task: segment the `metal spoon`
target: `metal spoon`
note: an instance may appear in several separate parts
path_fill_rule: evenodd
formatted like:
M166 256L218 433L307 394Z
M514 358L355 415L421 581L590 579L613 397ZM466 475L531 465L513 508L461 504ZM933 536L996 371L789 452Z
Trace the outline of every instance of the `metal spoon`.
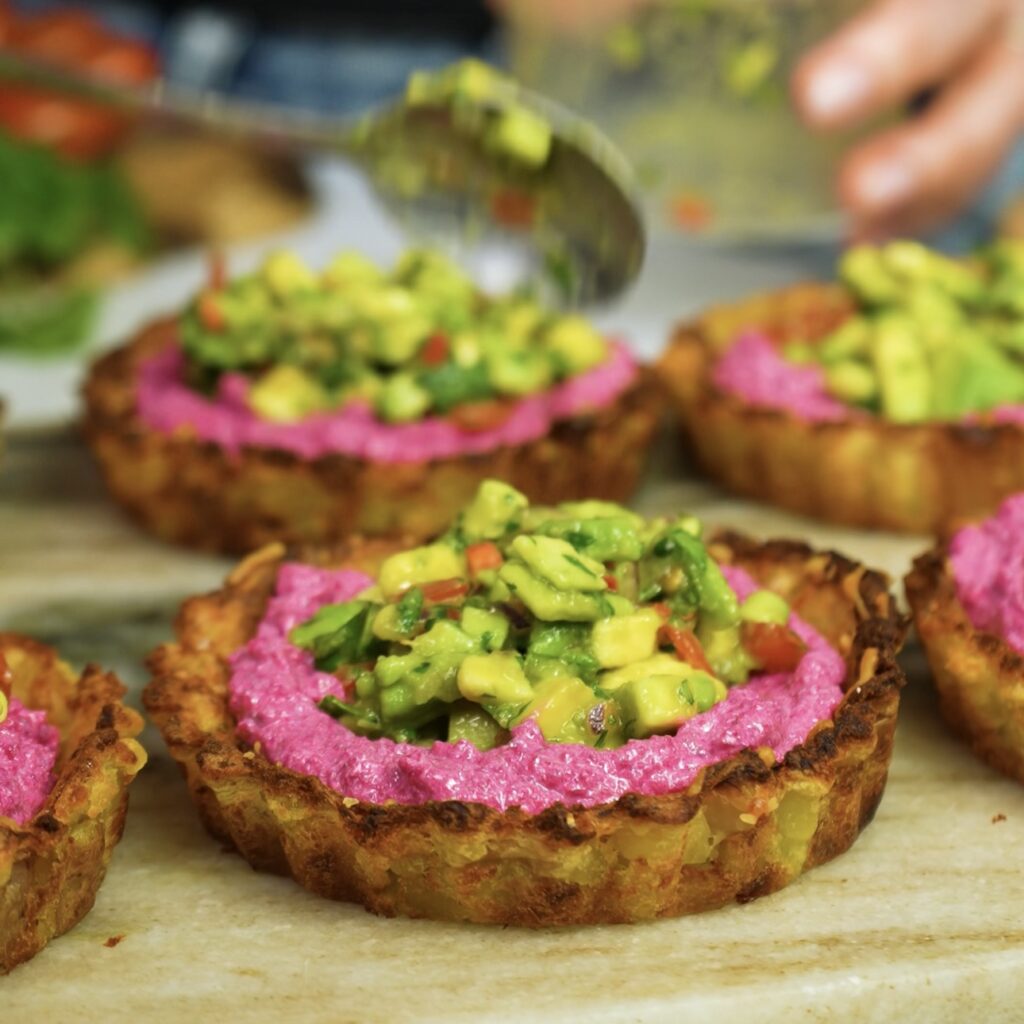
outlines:
M516 243L535 273L541 267L555 273L566 301L581 303L609 299L624 289L639 272L645 248L644 228L629 164L611 142L587 122L558 105L499 75L483 99L461 96L422 101L410 99L409 94L376 111L355 118L321 115L269 105L241 103L218 94L183 89L161 79L143 87L109 84L0 47L0 78L72 94L136 115L244 137L269 146L334 151L360 166L386 205L415 232L435 237L456 234L463 244L478 243L495 234ZM477 126L511 108L525 109L544 119L551 128L551 146L537 167L488 145Z

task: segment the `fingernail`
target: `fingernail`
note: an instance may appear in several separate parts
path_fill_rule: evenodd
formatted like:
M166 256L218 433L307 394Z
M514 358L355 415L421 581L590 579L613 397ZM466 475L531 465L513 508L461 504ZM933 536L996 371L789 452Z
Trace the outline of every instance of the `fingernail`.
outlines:
M821 67L809 80L804 100L805 110L815 122L827 123L839 120L855 110L868 94L870 83L865 70L856 61L835 59Z
M914 179L912 171L906 163L897 159L891 158L874 162L863 168L857 176L854 187L859 204L866 208L873 209L891 208L902 203L910 197L914 188Z

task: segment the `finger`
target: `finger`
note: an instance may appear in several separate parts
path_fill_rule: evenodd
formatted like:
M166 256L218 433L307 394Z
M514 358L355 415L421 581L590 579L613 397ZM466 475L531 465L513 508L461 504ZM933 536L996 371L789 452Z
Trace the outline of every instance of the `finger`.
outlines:
M794 100L799 113L812 127L833 128L851 124L906 100L922 88L939 81L1000 30L1006 6L1001 0L880 0L854 19L836 34L806 55L796 69L792 83Z
M1009 35L982 51L956 82L948 87L920 118L886 132L855 149L841 168L838 185L840 201L851 213L855 226L879 225L888 222L903 230L918 229L935 224L964 207L994 170L1024 126L1024 53Z

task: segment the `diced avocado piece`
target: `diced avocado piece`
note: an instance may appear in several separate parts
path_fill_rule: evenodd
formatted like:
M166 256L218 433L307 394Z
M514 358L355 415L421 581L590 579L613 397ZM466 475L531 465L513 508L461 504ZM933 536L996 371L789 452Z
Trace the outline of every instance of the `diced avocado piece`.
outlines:
M412 373L398 372L385 379L375 397L374 406L381 418L389 422L408 422L418 420L425 414L432 404L432 397L424 388L419 385Z
M468 606L463 611L460 624L463 631L474 639L478 641L485 651L498 651L504 646L509 632L509 620L500 613Z
M482 655L469 655L460 664L457 680L459 692L468 700L485 704L510 704L525 703L533 698L534 690L523 670L517 655L511 651L500 651Z
M596 742L599 732L591 729L588 723L588 714L603 701L581 680L573 677L552 676L537 684L529 703L519 716L519 722L531 719L535 721L546 739L553 742L586 744Z
M674 676L656 675L628 682L615 692L616 699L620 703L627 733L633 737L645 738L655 734L673 732L684 722L698 712L695 703L690 699L684 683Z
M546 510L549 514L552 510L564 517L580 519L594 519L606 517L613 517L624 518L630 521L636 530L642 530L645 525L643 517L619 504L614 502L595 499L562 502L553 509L545 510L543 506L538 506L536 511L542 514L541 519L549 518L549 515L542 515Z
M746 682L752 667L752 662L740 643L739 627L735 625L719 629L710 627L702 620L696 632L708 661L716 676L730 684L737 684Z
M384 605L373 619L373 634L381 639L394 642L406 639L419 628L424 599L422 589L413 587L404 592L397 603Z
M248 404L255 413L262 418L277 422L287 422L299 420L312 413L326 409L329 405L326 394L321 386L298 367L282 364L271 369L256 381L249 389Z
M267 258L261 269L261 276L272 293L279 299L283 300L302 292L314 292L318 286L317 277L294 252L287 251L278 251Z
M594 624L592 638L594 654L602 668L615 668L648 658L655 653L658 631L663 621L658 613L650 609L643 609L631 614L600 620Z
M489 479L482 483L472 501L462 514L461 527L468 541L493 540L502 538L513 523L517 522L523 510L527 508L529 503L525 495L508 485L499 481Z
M424 704L434 699L449 702L459 698L457 679L460 666L464 658L478 650L478 645L449 620L440 620L428 631L415 638L408 654L380 657L373 670L381 686L381 700L385 691L399 685L407 687L415 704Z
M659 653L642 661L634 662L617 669L603 672L599 679L599 685L602 690L609 692L615 692L628 682L644 679L653 676L670 676L679 681L689 678L696 670L690 665L667 653Z
M700 607L703 620L717 628L723 628L736 623L739 618L739 604L735 593L725 578L718 565L713 559L708 558L702 577Z
M691 609L703 604L704 600L703 592L706 576L714 587L719 583L709 566L710 561L704 544L690 533L677 527L671 527L652 538L649 552L638 564L638 597L642 601L664 596L671 599L675 606L684 605ZM714 604L714 596L708 599Z
M607 590L608 586L604 578L605 570L602 564L577 551L570 543L556 538L541 536L520 534L513 539L511 549L538 577L560 590L599 592Z
M771 591L762 589L754 592L740 604L739 611L740 619L744 621L765 623L786 624L789 618L790 610L789 604L780 596Z
M533 349L515 350L507 349L490 355L487 360L487 369L491 382L497 391L503 394L518 396L526 395L546 389L552 380L553 369L550 360L541 352Z
M868 317L859 316L850 318L842 323L823 340L817 350L821 360L826 365L843 362L849 359L869 357L871 345L871 326Z
M479 705L467 702L459 702L452 706L448 721L447 741L451 744L464 739L483 751L500 745L507 735L506 731L500 726L490 714Z
M311 619L293 628L288 635L293 644L312 651L317 667L324 671L332 671L342 665L362 660L368 653L373 641L369 612L370 606L366 601L355 600L342 603L322 606Z
M406 88L406 101L411 104L434 104L458 96L479 102L491 99L497 85L503 81L503 76L484 62L473 58L468 58L438 71L416 71L409 77Z
M378 583L384 596L389 600L393 599L408 587L433 581L466 577L465 557L448 544L436 543L396 553L383 561L378 574Z
M372 287L381 284L384 279L383 273L377 265L359 253L349 251L336 256L323 272L322 279L326 286L340 290Z
M485 135L485 144L493 150L507 155L518 162L532 169L543 167L550 154L552 145L552 130L550 124L540 115L524 107L510 106L500 112L488 125Z
M644 543L631 518L626 516L605 516L598 518L561 518L548 520L537 527L537 532L543 535L561 539L569 543L578 551L599 562L620 561L634 561L643 556Z
M519 597L535 617L544 621L591 622L606 616L613 609L602 595L577 591L568 591L556 589L531 573L525 565L513 562L506 562L499 571L499 580L505 583L515 596Z
M951 344L933 357L934 401L935 411L938 415L958 418L970 412L988 410L1004 404L1015 404L1024 401L1024 366L974 332L967 329Z
M869 366L854 360L847 360L827 367L825 371L826 386L829 392L842 401L853 404L865 404L874 400L878 394L878 384L876 376Z
M685 691L689 693L698 711L702 713L727 697L728 690L724 683L703 671L697 670L687 678L683 685Z
M603 336L583 316L571 315L559 318L546 331L544 339L550 352L563 366L566 374L571 375L579 374L604 362L608 355L608 345Z
M870 245L860 245L848 248L839 261L839 277L863 301L872 305L882 305L899 301L904 287L904 282L894 275L886 263L880 248Z
M572 649L585 649L589 647L591 632L586 624L553 622L555 623L536 622L532 625L528 646L529 652L546 657L559 658Z
M782 349L783 358L788 362L803 365L816 364L822 356L821 347L808 342L798 341L790 341L785 344Z
M872 356L880 387L882 408L887 418L895 422L906 423L923 421L930 417L932 398L932 380L926 357L912 322L904 317L893 315L878 319L872 343Z
M607 592L602 596L609 606L612 615L617 616L624 616L633 614L637 608L636 604L628 598L620 594L613 592Z
M586 625L561 622L552 624L535 623L531 633L524 668L528 677L535 682L552 675L574 675L589 683L595 681L600 667L592 649L590 629Z

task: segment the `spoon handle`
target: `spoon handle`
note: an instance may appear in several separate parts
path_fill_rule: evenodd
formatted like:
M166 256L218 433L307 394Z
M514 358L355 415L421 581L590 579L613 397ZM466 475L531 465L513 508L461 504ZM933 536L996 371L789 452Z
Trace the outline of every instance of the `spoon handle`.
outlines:
M0 80L36 86L95 102L146 119L200 128L216 133L244 137L275 148L296 149L327 149L344 152L354 156L352 142L355 126L354 120L272 105L238 101L214 92L203 92L174 85L163 78L141 86L109 82L0 46Z

